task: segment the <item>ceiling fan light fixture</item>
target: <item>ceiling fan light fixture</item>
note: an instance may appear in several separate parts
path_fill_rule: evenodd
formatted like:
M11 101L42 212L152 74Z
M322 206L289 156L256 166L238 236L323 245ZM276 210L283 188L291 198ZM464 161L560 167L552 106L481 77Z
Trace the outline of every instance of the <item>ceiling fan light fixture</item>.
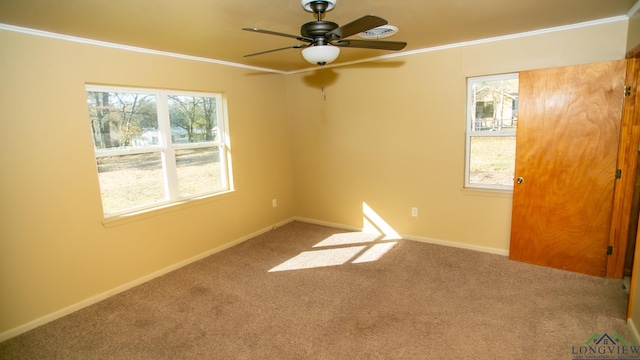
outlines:
M302 55L305 60L310 63L315 65L316 64L321 66L332 62L336 60L340 53L340 48L336 46L326 45L320 45L316 46L311 46L307 47L302 50Z

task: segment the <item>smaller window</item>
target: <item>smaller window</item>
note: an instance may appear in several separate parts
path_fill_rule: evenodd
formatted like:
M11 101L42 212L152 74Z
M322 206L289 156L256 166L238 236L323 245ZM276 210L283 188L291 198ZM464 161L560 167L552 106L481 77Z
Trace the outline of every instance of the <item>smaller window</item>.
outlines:
M515 163L515 145L517 121L518 91L518 74L507 74L503 75L469 78L467 86L466 154L465 169L465 187L470 188L500 189L504 190L513 189L513 178Z

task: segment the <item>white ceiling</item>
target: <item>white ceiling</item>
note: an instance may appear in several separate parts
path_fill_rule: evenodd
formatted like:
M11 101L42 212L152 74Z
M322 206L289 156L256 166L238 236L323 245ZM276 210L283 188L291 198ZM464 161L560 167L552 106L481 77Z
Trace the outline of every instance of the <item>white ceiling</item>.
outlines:
M242 27L255 27L299 36L301 24L315 20L314 14L304 11L299 0L106 0L0 0L0 23L66 35L161 51L206 58L283 71L291 71L312 67L300 55L300 49L289 49L253 57L243 57L243 55L303 43L291 38L242 31ZM325 19L343 25L367 14L381 16L400 29L398 34L385 40L408 42L403 52L456 43L626 16L637 0L338 0L335 8L326 14ZM355 61L385 55L392 52L366 49L343 48L336 63Z

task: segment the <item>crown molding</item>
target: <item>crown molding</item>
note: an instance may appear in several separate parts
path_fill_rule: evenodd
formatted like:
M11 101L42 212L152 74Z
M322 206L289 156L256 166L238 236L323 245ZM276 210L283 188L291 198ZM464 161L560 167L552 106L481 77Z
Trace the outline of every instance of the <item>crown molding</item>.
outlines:
M129 51L210 63L253 70L287 75L315 71L319 67L312 67L291 71L286 71L252 66L226 61L155 50L119 44L60 34L44 31L10 25L0 23L0 30L4 30L80 43ZM619 16L573 24L525 32L495 37L438 46L396 53L354 61L322 66L326 68L331 68L413 55L456 48L475 45L521 38L549 33L558 32L628 20L630 15ZM628 13L633 14L640 9L640 0L639 0Z
M73 42L86 44L135 52L177 58L196 61L222 65L242 68L259 71L284 74L284 71L266 68L252 66L231 62L214 59L181 54L150 49L114 43L84 38L60 34L39 30L4 24L0 23L0 30L4 30L43 37L51 38Z
M628 17L626 18L630 18L640 11L640 0L638 0L634 5L629 11L626 16Z

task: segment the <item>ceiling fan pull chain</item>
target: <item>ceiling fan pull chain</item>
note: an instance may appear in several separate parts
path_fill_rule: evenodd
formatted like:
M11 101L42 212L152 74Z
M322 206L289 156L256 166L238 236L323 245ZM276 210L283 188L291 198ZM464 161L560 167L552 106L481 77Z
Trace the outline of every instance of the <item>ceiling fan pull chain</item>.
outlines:
M323 95L323 99L326 103L326 97L325 86L324 69L321 68L320 70L321 74L321 90Z

